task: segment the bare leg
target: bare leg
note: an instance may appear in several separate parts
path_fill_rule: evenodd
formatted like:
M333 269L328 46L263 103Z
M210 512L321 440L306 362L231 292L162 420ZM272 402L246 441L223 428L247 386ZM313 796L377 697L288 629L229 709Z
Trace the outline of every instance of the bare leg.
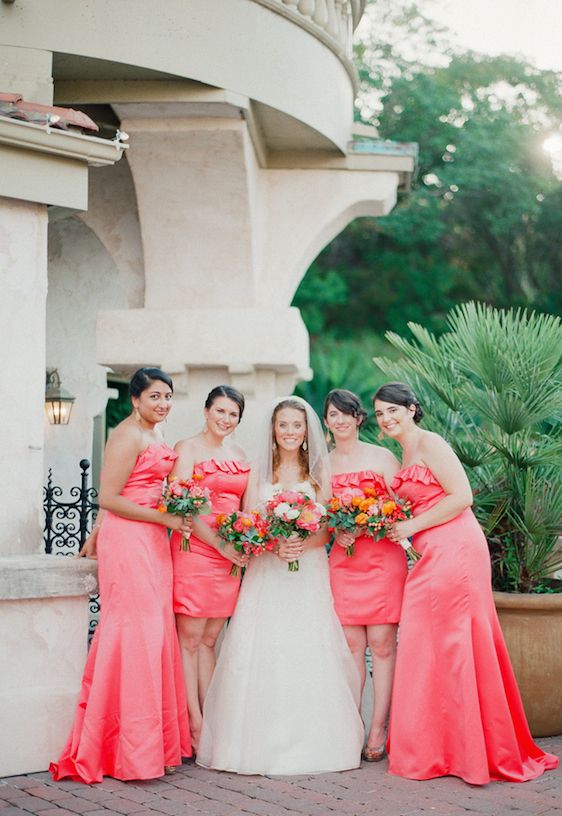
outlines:
M396 656L397 634L397 624L382 624L367 627L367 639L371 651L373 664L374 708L367 743L371 748L377 748L384 743L386 735L386 729L390 704Z
M199 699L201 710L203 710L203 705L216 664L216 655L215 648L217 639L224 625L226 618L213 618L207 620L199 648L198 653L198 687Z
M366 676L365 654L367 643L367 631L364 626L356 625L344 625L343 628L346 639L361 679L361 693L363 692Z
M176 621L182 661L192 745L196 752L198 745L202 723L202 706L199 701L198 680L198 657L207 619L199 618L192 618L182 614L176 614Z

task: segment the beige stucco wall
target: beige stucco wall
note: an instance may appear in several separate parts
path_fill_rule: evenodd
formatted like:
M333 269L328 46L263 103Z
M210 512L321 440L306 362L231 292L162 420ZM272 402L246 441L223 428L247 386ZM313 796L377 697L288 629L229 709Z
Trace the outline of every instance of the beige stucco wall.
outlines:
M0 777L45 770L60 753L72 724L87 648L88 611L87 596L96 589L95 563L60 557L35 555L0 558L0 713L2 726L0 730Z

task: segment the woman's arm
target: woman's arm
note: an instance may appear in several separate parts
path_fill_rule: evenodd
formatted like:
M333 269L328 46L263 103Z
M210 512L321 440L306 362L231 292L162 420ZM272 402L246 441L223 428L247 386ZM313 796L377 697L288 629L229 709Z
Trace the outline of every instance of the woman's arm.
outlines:
M105 511L100 509L96 517L95 522L90 533L86 539L82 547L79 552L75 557L78 558L84 557L90 559L97 559L97 537Z
M468 479L458 458L444 439L434 433L424 439L419 449L420 457L439 482L447 495L432 507L414 518L394 524L390 539L397 540L407 538L421 531L450 521L472 505L473 497Z
M113 432L106 446L100 482L99 504L102 509L107 510L122 518L159 524L177 530L183 529L184 521L182 517L160 512L155 508L143 507L120 495L134 468L138 455L142 452L145 441L140 433L133 428L126 428L122 427Z

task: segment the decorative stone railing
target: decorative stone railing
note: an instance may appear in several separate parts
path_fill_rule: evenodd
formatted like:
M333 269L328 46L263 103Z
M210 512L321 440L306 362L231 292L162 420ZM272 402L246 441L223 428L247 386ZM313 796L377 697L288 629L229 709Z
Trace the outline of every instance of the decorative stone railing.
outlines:
M366 0L253 0L275 12L281 14L308 31L326 44L341 58L350 59L352 55L352 35L362 16L366 5Z

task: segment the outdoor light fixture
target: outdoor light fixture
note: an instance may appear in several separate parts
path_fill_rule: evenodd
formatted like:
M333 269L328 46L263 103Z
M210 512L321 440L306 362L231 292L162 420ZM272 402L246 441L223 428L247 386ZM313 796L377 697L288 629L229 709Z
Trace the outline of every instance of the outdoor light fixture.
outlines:
M55 425L65 425L69 423L72 408L75 398L61 387L60 377L56 368L51 369L47 369L46 376L45 408L50 424Z

